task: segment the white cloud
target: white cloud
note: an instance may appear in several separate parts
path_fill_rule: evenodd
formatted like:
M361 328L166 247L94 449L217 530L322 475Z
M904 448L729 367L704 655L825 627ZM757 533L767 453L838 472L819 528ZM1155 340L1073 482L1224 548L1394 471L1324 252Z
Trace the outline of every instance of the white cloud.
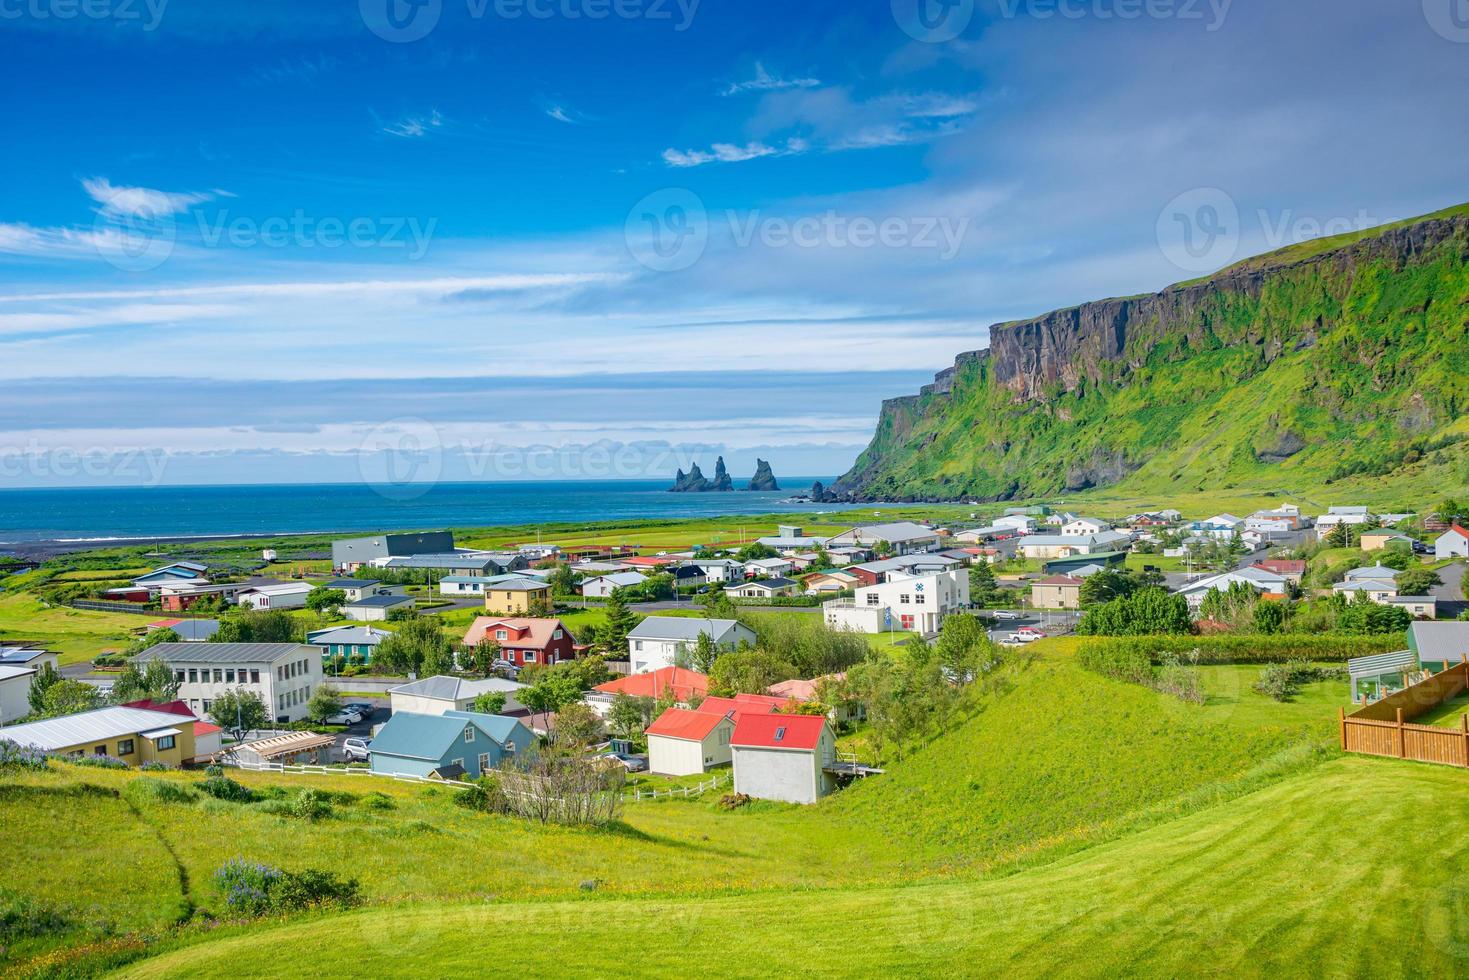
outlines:
M813 88L821 86L821 80L811 77L783 78L769 73L761 62L756 62L754 77L748 80L731 84L722 93L725 97L748 92L761 92L776 91L797 88Z
M559 122L570 125L581 125L583 121L580 115L561 105L552 105L545 110L547 116Z
M397 122L382 127L381 131L386 134L404 138L420 138L426 135L432 130L442 128L444 120L439 110L434 110L426 116L416 116L406 117Z
M728 143L714 143L709 150L679 150L671 148L664 151L663 160L669 166L677 168L690 168L712 163L736 163L765 157L797 155L807 151L808 145L803 139L791 138L781 148L757 141L740 145Z
M98 205L99 213L109 218L132 216L163 218L184 212L195 205L207 202L222 196L233 196L218 189L208 192L168 192L149 188L115 185L104 177L94 177L81 180L83 187Z

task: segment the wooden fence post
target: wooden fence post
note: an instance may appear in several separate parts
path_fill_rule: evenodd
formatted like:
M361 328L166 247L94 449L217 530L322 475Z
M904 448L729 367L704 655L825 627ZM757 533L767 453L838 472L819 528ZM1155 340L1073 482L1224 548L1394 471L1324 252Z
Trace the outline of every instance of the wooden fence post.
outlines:
M1338 712L1339 714L1339 735L1340 747L1344 752L1347 748L1346 719L1344 708L1339 706ZM1469 719L1469 715L1466 715L1466 719Z
M1398 756L1401 759L1406 758L1403 713L1402 708L1397 708L1396 713L1397 734Z
M1461 715L1461 729L1463 736L1462 741L1463 747L1464 765L1469 768L1469 714Z

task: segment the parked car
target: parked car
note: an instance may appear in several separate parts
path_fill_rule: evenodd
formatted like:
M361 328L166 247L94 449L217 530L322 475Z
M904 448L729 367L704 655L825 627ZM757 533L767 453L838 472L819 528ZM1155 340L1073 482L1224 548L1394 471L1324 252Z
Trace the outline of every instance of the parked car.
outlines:
M1001 637L998 641L999 645L1006 646L1016 646L1021 645L1024 641L1018 638L1016 634L1011 633Z
M996 610L991 613L996 620L1017 620L1023 618L1021 613L1009 610Z
M1028 626L1018 629L1016 634L1034 639L1038 639L1045 638L1047 634L1042 630L1033 626Z
M350 702L343 705L344 710L354 711L360 715L362 719L370 719L375 714L376 706L368 702Z
M629 772L642 772L648 769L648 761L641 757L625 753L608 751L600 757L610 764L615 763L620 764Z
M371 739L349 738L344 741L342 750L345 762L369 762Z
M362 721L362 715L358 712L344 706L339 712L325 719L325 724L332 725L354 725Z
M1033 642L1043 637L1041 635L1016 631L1018 632L1011 634L1011 639L1013 643L1023 644Z

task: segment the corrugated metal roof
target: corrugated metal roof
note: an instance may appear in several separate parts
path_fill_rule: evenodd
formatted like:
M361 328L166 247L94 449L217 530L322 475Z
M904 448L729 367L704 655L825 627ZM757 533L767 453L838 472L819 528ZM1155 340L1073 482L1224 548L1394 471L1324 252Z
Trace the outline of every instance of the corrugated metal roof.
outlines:
M489 678L482 680L469 680L442 675L437 675L405 685L389 689L389 693L445 700L456 700L475 697L484 693L501 693L512 694L527 685L499 678Z
M319 651L303 644L289 643L165 643L154 646L135 657L134 661L141 664L157 660L173 663L213 663L223 664L261 662L272 663L290 657L319 656Z
M42 749L51 750L93 742L98 742L141 733L177 723L179 716L165 712L118 706L98 709L92 711L8 727L0 729L0 737L23 746L34 745Z
M1347 663L1349 674L1353 677L1369 676L1399 671L1416 669L1418 665L1418 658L1412 650L1399 651L1351 659Z
M1409 626L1408 634L1409 644L1420 660L1437 661L1443 662L1460 660L1469 655L1469 622L1415 622Z

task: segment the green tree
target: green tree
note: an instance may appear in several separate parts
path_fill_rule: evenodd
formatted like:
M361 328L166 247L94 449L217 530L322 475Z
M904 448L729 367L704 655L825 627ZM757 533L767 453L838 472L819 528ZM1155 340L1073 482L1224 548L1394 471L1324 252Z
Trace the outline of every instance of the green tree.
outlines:
M321 684L314 690L308 702L308 715L314 722L321 724L342 710L343 700L337 689L329 684Z
M583 690L576 676L568 671L546 670L537 675L535 683L516 692L517 701L535 713L556 713L563 707L581 699Z
M309 592L305 601L307 608L319 614L325 613L329 610L336 610L346 603L347 597L345 590L328 588L323 585L318 585Z
M715 660L720 654L720 650L707 632L700 632L696 640L695 645L689 656L689 667L701 673L708 674L712 667Z
M1184 597L1156 587L1139 589L1131 595L1100 604L1085 612L1077 628L1077 632L1086 635L1123 635L1182 634L1190 632L1192 627L1188 606Z
M48 691L62 680L62 676L49 662L42 666L33 679L28 692L28 702L32 713L39 715L44 714L46 710L46 696Z
M222 643L282 643L297 642L304 639L304 632L300 623L285 610L247 610L225 618L221 621L219 630L211 638L211 642Z
M992 566L987 562L981 560L969 569L970 600L977 606L985 607L1001 602L1002 592L998 587Z
M170 628L163 628L150 631L129 646L127 652L127 656L134 656L156 645L164 643L176 643L182 641L182 637L174 630Z
M498 714L503 711L507 701L507 695L503 692L492 692L483 692L475 698L472 705L474 711L486 714Z
M1104 569L1085 578L1079 591L1079 599L1083 607L1088 607L1132 594L1138 588L1135 580L1112 569Z
M574 595L581 578L567 563L558 563L551 575L547 578L547 582L551 585L554 595Z
M713 619L736 619L737 608L734 602L721 586L701 595L697 601L706 607L708 616Z
M62 679L50 686L44 694L42 715L46 717L55 717L73 714L94 709L102 706L105 702L99 688L81 681Z
M760 650L746 649L722 654L714 660L709 673L709 685L711 693L723 696L730 696L741 693L763 694L770 685L799 676L796 669L790 662L781 659L775 654Z
M426 672L426 662L431 662L433 666L441 666L450 644L443 632L440 620L435 617L416 617L403 622L397 630L379 644L374 654L374 664L391 675L415 674L421 676L429 676Z
M262 729L270 724L271 716L259 693L243 688L224 691L213 700L208 713L214 723L237 734L242 732Z
M125 665L114 684L111 694L112 702L122 704L145 699L160 703L167 703L176 699L180 685L172 669L163 660L153 660L141 669L136 661L130 661Z
M990 639L984 625L977 617L963 614L952 614L945 618L938 638L934 645L934 652L939 662L950 678L961 683L968 683L985 671L997 659L999 651Z
M737 553L737 558L741 561L749 561L759 559L765 559L779 557L779 552L775 549L758 541L742 547Z
M631 740L641 736L646 728L656 716L657 704L652 697L634 697L621 692L614 696L607 718L609 729L619 738Z
M578 701L563 705L557 712L554 733L555 741L563 747L575 751L595 742L599 739L602 729L601 720L592 709L582 702Z
M606 619L596 633L597 644L607 653L619 655L627 650L627 635L641 621L641 617L629 610L615 589L606 606Z
M1273 600L1265 600L1257 603L1254 608L1253 617L1253 627L1255 632L1267 635L1283 632L1287 617L1287 610L1284 603Z
M1431 594L1432 589L1443 584L1441 577L1432 569L1418 568L1399 572L1394 579L1400 594L1410 596L1422 596Z

